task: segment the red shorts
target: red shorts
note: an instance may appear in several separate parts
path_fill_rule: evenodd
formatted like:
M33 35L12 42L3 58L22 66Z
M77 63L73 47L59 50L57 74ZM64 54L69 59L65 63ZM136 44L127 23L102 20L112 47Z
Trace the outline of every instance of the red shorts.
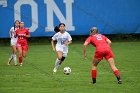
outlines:
M114 58L114 55L112 51L110 50L112 49L107 49L105 50L101 50L103 51L97 50L95 53L94 58L96 58L100 60L102 60L104 57L107 61L109 58Z
M22 45L18 43L17 42L17 46L16 44L17 48L21 47L23 49L21 50L28 51L28 45L26 44L27 45Z

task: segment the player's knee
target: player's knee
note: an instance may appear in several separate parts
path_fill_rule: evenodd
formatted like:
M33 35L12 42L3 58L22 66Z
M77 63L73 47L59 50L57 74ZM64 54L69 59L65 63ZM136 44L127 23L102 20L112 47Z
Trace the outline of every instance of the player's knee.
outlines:
M19 57L22 57L22 53L19 53Z
M16 55L16 52L13 52L13 55Z
M61 60L62 58L63 57L58 57L58 60Z
M98 66L96 64L92 64L93 68L94 67Z
M24 59L26 56L27 55L23 55Z
M98 63L94 63L93 61L92 66L95 66L96 67Z

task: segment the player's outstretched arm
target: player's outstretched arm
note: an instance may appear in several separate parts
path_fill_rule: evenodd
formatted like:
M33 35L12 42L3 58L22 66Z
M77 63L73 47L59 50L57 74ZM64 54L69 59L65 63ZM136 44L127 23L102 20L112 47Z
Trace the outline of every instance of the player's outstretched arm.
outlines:
M86 59L86 46L90 43L86 42L85 42L83 46L83 47L84 59Z

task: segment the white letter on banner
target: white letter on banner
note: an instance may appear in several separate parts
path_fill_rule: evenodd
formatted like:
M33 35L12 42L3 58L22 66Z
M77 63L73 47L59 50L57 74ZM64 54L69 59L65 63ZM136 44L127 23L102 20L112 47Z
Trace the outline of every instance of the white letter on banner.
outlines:
M46 11L47 9L47 24L46 31L53 31L54 26L53 22L54 23L53 17L53 13L55 13L58 18L60 22L62 22L66 24L66 29L70 31L71 29L71 31L75 30L75 28L72 24L72 2L73 4L74 0L64 0L64 2L66 5L66 17L65 19L60 10L54 1L55 0L44 0L44 2L47 6L46 9L47 7Z
M14 14L15 20L17 20L21 21L21 11L20 10L22 9L20 9L22 5L26 4L31 6L31 10L32 22L32 26L28 29L30 29L30 32L34 32L38 27L38 16L37 5L35 1L33 0L19 0L15 3L14 8Z

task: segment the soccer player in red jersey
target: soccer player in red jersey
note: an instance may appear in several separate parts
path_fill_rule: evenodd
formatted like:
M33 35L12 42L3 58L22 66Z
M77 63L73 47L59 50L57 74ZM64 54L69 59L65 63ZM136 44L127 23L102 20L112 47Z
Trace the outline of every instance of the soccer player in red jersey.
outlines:
M120 77L120 73L116 66L115 67L114 59L114 55L112 51L110 46L111 42L108 38L103 35L99 34L98 33L98 29L95 27L93 27L90 32L90 35L86 40L83 46L84 58L86 58L86 46L89 44L91 44L96 47L96 49L92 65L92 70L91 72L92 76L92 80L93 82L91 83L95 84L96 82L96 77L97 71L96 69L99 62L104 58L107 60L118 81L118 84L121 84L122 82L121 78Z
M27 51L28 51L28 47L27 38L31 37L30 36L30 33L28 29L26 28L24 28L24 22L20 22L20 28L16 30L15 37L18 37L17 45L16 46L18 51L19 57L20 66L22 66L22 57L26 57Z

